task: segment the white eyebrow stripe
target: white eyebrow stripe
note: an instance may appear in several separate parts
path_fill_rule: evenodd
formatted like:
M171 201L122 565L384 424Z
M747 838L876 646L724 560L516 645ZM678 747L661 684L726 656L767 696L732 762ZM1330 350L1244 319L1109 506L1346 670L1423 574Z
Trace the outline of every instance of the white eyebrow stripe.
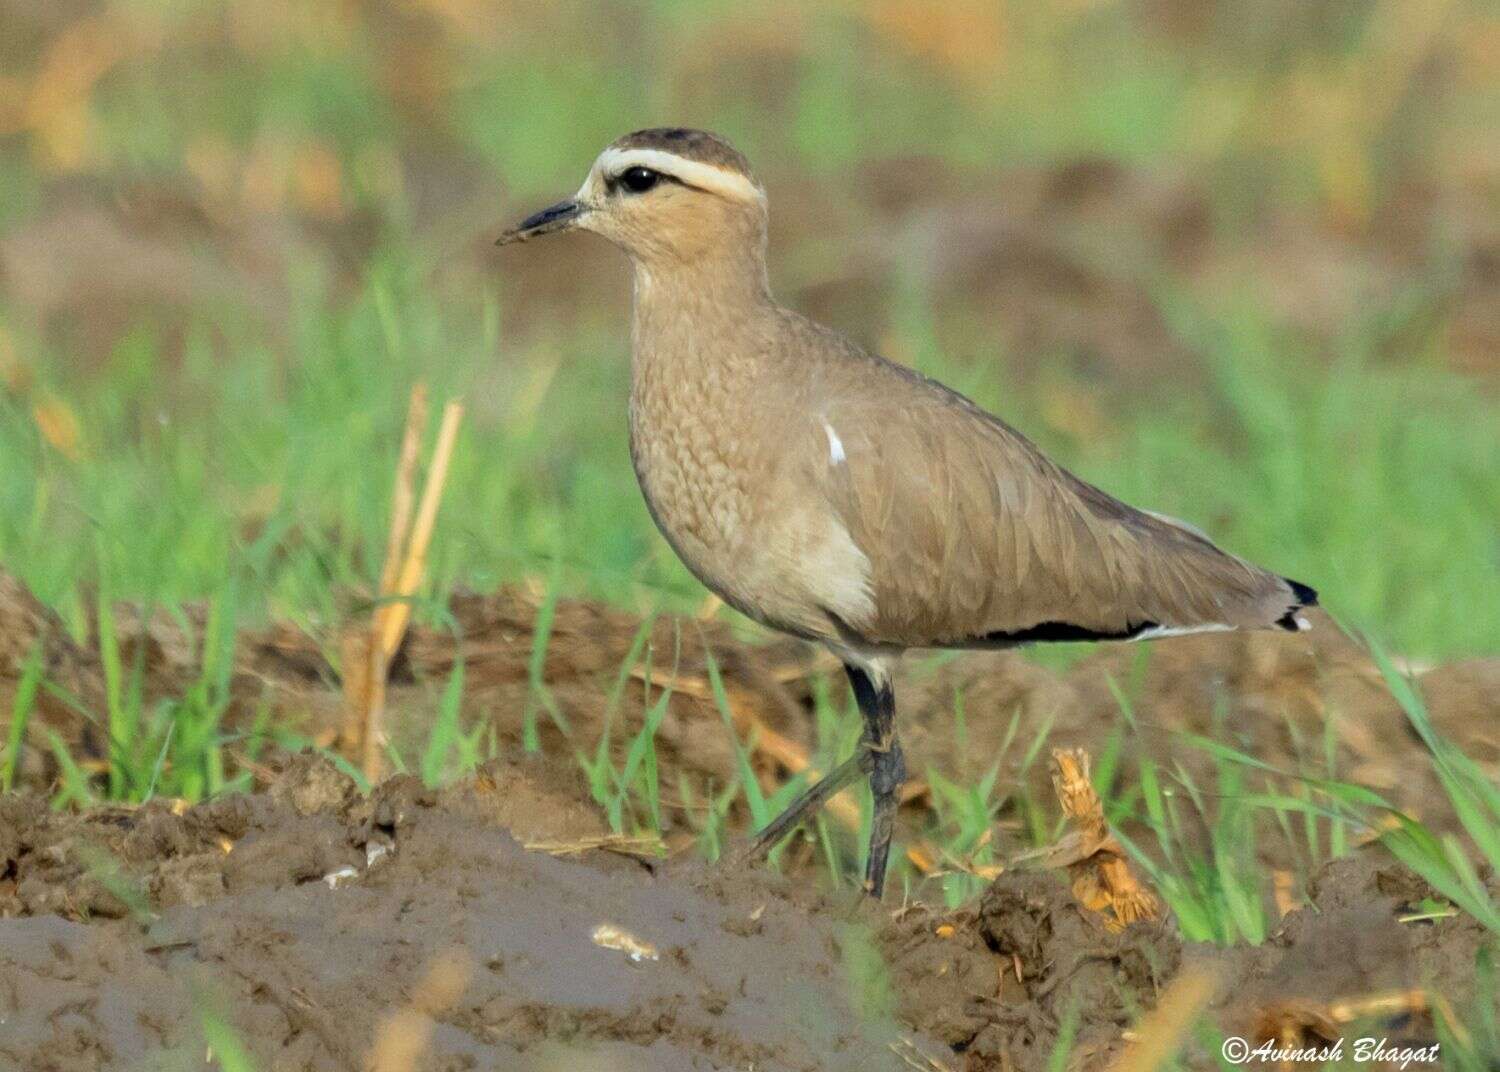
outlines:
M601 153L596 163L596 170L603 176L617 176L633 166L646 167L677 179L687 184L739 200L765 201L764 191L754 182L740 173L683 157L663 150L644 148L622 149L610 148Z

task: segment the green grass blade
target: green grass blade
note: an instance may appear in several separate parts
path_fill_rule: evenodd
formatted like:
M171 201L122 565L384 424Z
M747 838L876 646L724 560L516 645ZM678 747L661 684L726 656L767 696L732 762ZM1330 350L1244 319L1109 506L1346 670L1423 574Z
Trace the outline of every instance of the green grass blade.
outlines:
M17 775L27 727L32 714L38 689L42 680L45 664L42 643L38 642L34 644L25 661L13 698L3 766L0 770L0 792L10 792L14 786Z
M705 653L712 695L735 752L737 766L751 815L753 830L763 829L774 817L749 761L748 751L742 743L734 726L731 706L724 688L718 664L711 651L705 648Z
M564 734L569 734L570 730L545 680L545 666L559 592L559 580L555 570L533 625L533 642L528 665L528 691L523 712L523 747L529 754L540 751L540 740L537 723L537 708L541 705Z
M77 765L61 737L49 727L47 735L52 752L58 763L61 779L61 788L52 801L53 808L61 809L71 804L86 808L95 802L88 777Z
M420 762L420 775L425 785L434 786L440 785L447 775L449 757L460 748L462 737L460 720L465 674L465 663L461 651L456 658L439 702L437 716L430 731Z

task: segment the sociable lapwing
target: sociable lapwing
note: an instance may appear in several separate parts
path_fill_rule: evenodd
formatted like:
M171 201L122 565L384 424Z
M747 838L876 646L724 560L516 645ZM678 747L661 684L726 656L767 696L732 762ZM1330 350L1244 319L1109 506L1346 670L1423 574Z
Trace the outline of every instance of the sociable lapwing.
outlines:
M634 132L603 149L576 195L531 216L500 238L502 244L573 229L593 231L626 251L634 271L629 421L631 456L649 511L668 542L696 577L731 606L771 628L823 643L843 661L866 726L860 748L757 835L749 853L764 852L842 787L868 774L875 803L864 888L880 896L905 766L894 723L893 662L907 648L1004 648L1045 641L1135 641L1207 631L1309 628L1300 610L1317 602L1315 590L1224 552L1190 524L1126 505L1060 467L1015 429L940 383L866 351L845 337L775 302L767 278L767 198L743 155L713 133L676 128Z

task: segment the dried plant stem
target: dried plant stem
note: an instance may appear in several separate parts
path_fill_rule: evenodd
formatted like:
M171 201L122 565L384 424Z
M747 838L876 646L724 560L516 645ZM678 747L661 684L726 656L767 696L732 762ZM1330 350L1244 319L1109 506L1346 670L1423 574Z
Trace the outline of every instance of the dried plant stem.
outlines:
M426 384L419 382L412 389L405 429L392 492L392 514L379 589L382 592L390 591L397 579L402 552L410 525L417 469L422 436L427 424L428 400Z
M392 516L374 613L369 628L345 636L343 647L346 715L342 737L346 751L358 755L364 776L373 784L383 773L384 711L388 668L410 621L411 600L421 585L435 523L463 411L459 403L446 404L420 502L415 493L420 446L427 423L428 406L426 385L420 383L413 387L392 493Z
M1155 894L1135 877L1120 846L1109 830L1101 803L1090 779L1090 757L1084 749L1054 749L1052 753L1054 789L1063 811L1074 828L1058 845L1050 866L1067 866L1073 879L1072 888L1075 898L1089 910L1104 913L1107 926L1116 931L1134 921L1160 919L1164 908Z
M393 589L381 595L395 598L382 606L377 617L381 621L380 650L387 659L395 653L409 621L411 608L410 597L416 593L425 570L427 554L463 410L462 404L450 402L445 407L433 456L406 554Z

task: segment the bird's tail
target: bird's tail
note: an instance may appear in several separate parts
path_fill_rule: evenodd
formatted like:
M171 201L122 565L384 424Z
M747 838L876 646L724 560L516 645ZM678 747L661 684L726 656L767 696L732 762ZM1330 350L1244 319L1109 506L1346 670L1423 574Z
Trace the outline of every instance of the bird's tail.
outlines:
M1285 577L1281 578L1290 589L1292 601L1284 613L1274 622L1278 627L1290 631L1304 631L1311 628L1311 622L1299 613L1303 609L1318 605L1318 594L1316 590L1301 582Z

